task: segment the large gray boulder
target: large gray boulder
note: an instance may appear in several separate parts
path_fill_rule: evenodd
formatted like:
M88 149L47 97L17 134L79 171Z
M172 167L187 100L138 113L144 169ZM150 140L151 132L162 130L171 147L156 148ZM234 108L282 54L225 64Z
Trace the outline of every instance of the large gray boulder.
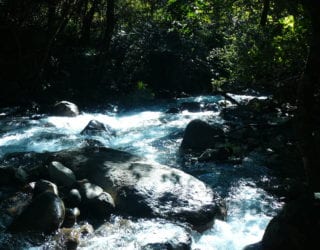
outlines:
M57 160L72 169L76 174L78 178L87 178L91 182L101 187L112 196L115 203L116 210L133 216L146 217L159 217L183 221L190 223L197 229L205 229L213 220L217 216L221 213L221 198L202 182L194 177L179 170L162 165L148 162L142 158L125 152L102 147L86 147L81 149L57 152L54 156Z

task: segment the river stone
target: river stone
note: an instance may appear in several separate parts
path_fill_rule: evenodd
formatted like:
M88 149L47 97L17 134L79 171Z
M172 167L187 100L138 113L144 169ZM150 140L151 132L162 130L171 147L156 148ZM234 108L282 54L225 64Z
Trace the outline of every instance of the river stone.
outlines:
M105 134L109 137L111 137L115 135L114 131L111 130L113 129L109 126L96 120L91 120L81 132L80 134L83 135L94 135L101 134L101 133Z
M79 115L79 110L77 106L73 103L66 101L61 101L57 103L53 106L52 113L52 115L59 116L73 117Z
M113 211L114 211L115 207L114 201L111 195L105 192L102 192L100 195L94 198L90 201L89 206L90 214L94 217L100 219L105 219L109 217Z
M82 198L80 193L78 189L71 189L66 195L64 198L64 202L66 206L66 207L70 207L73 208L79 206L81 202Z
M215 145L217 139L222 138L224 134L222 129L216 128L210 125L204 121L197 119L196 120L192 120L187 126L185 130L181 146L182 149L190 149L196 151L201 151L211 147Z
M15 219L9 228L10 231L15 232L25 232L29 231L50 233L58 229L61 225L64 219L65 211L64 205L62 200L55 194L51 192L44 192L31 201L29 206L25 208L21 214Z
M26 172L21 168L15 168L8 166L0 166L0 186L18 186L22 184L25 184L28 178L28 176Z
M96 185L89 182L85 179L86 180L78 181L78 183L81 196L84 201L91 200L99 196L104 191L101 187Z
M54 194L58 195L58 190L57 186L53 183L49 181L45 180L40 180L35 183L35 184L33 192L33 196L35 197L47 191L50 192L54 193Z
M102 147L85 147L80 149L61 151L55 154L55 158L75 171L77 176L82 176L89 179L89 181L101 187L113 197L117 211L134 216L144 217L149 216L166 218L188 222L196 228L207 227L220 212L221 204L221 200L217 194L196 178L179 170L155 163L149 163L145 159L126 152L111 149Z
M72 170L66 167L62 164L61 163L56 161L52 161L49 166L48 170L49 174L51 180L59 185L66 186L70 186L75 183L76 179L76 178Z
M74 208L68 208L65 210L65 214L64 221L62 225L62 227L69 228L73 227L77 220L77 219L80 215L80 210L76 207Z

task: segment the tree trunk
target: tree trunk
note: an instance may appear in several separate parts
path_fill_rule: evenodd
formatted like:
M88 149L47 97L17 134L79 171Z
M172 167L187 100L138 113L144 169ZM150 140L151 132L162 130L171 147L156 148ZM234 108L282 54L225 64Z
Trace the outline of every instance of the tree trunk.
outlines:
M263 27L265 27L267 22L267 18L270 7L270 0L263 0L263 8L260 20L260 25Z
M107 21L106 28L104 34L104 36L102 42L102 54L106 54L108 52L111 42L111 40L113 32L115 25L115 16L114 12L115 4L114 0L107 0L107 4L106 17Z
M106 17L107 20L106 27L102 40L101 44L99 60L99 73L98 71L99 78L101 78L103 70L105 66L109 56L109 51L112 37L115 26L115 0L107 0L107 4Z
M81 33L81 40L82 44L88 44L90 41L90 32L94 15L95 12L97 8L99 0L94 0L91 6L91 7L87 13L85 13L84 17L83 17Z
M320 159L319 152L317 152L317 148L315 136L316 123L314 119L315 105L315 98L316 90L319 89L320 83L320 70L319 72L320 58L320 2L313 0L305 0L303 3L306 10L310 15L312 24L312 37L309 55L305 71L300 82L298 93L298 125L297 129L299 142L299 146L302 156L307 179L308 182L312 191L320 191Z

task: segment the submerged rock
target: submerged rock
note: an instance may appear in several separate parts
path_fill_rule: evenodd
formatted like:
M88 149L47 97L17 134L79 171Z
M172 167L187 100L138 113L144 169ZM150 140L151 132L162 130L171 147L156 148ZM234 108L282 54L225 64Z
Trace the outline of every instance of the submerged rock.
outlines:
M66 101L60 101L53 106L51 114L57 116L62 116L73 117L79 115L79 110L77 106L73 103Z

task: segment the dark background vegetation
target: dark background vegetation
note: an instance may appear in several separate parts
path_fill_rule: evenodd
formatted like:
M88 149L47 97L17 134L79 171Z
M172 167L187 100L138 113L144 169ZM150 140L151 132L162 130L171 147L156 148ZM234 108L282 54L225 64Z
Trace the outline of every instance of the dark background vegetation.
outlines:
M127 94L138 89L146 88L157 96L179 95L183 92L191 94L208 93L215 87L227 86L233 90L240 90L248 87L271 91L282 91L283 97L294 98L296 81L304 71L309 47L310 29L310 19L303 5L296 1L231 0L227 1L181 0L61 0L34 1L30 0L0 0L0 59L1 103L27 102L33 100L42 102L48 100L65 98L89 102L102 102L115 93Z
M320 18L319 1L315 0L210 0L45 0L41 1L27 0L0 0L0 81L1 85L0 106L17 105L26 105L32 103L50 103L64 98L84 105L102 103L115 97L126 99L151 99L157 97L174 97L186 94L207 94L227 91L242 92L248 88L272 94L279 104L297 107L297 134L300 141L300 147L308 177L319 176L316 135L319 128L319 112Z

